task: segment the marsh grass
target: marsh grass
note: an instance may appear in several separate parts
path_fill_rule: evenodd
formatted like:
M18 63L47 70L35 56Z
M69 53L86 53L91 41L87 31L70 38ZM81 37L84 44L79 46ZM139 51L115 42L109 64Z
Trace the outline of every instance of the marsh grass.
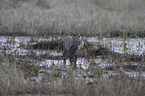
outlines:
M145 1L143 0L103 0L0 0L0 35L13 36L31 35L32 36L47 36L59 34L64 36L69 34L73 35L77 35L82 33L85 36L93 36L97 35L100 36L100 40L104 37L117 37L121 36L124 37L124 55L126 52L126 46L125 42L126 38L131 37L144 37L145 35L144 30L145 32ZM51 70L47 65L42 68L38 65L34 64L37 62L30 62L33 60L37 60L39 61L35 53L32 51L30 55L22 55L17 54L17 49L14 54L7 54L6 49L12 46L5 46L0 48L2 51L0 57L0 95L4 96L13 95L48 95L53 96L62 95L66 96L70 95L77 96L138 96L144 96L145 84L145 80L142 76L132 77L128 76L125 72L126 67L130 67L128 69L137 71L141 72L144 71L144 60L141 60L139 66L122 66L129 57L125 59L123 58L111 58L112 54L108 54L107 57L108 63L114 63L114 65L119 65L119 67L117 66L103 68L99 67L93 62L89 70L84 70L80 69L83 74L88 74L83 76L79 74L78 70L74 71L70 69L62 70L61 71L56 69L56 66L52 66ZM108 76L104 76L110 70L112 70L117 74ZM87 81L88 78L93 80L93 82ZM12 39L9 43L14 43ZM41 79L38 80L39 75ZM41 69L43 69L43 73ZM23 46L23 44L20 45Z
M92 63L90 66L89 70L84 70L80 69L74 70L69 69L61 70L62 67L60 65L60 69L55 65L54 65L50 68L46 66L42 68L37 65L33 64L33 63L26 59L21 59L23 58L19 56L5 55L7 56L1 55L0 68L0 84L1 88L0 91L0 95L4 96L11 95L28 95L26 94L33 95L49 95L54 96L63 95L68 96L66 95L81 96L79 95L88 96L93 96L97 95L102 96L123 96L144 96L144 90L145 80L143 77L139 76L135 77L131 77L125 73L124 69L128 69L136 71L140 68L136 65L132 66L133 65L127 66L115 66L103 68L99 67L96 63ZM108 76L102 76L109 72L109 70L113 70L116 74ZM93 80L92 82L88 81L88 77L89 78ZM116 65L120 62L117 62L117 60L115 65ZM111 64L115 61L110 61ZM42 70L45 72L40 72L40 70ZM38 78L42 78L39 81ZM141 66L144 68L144 65ZM37 78L35 79L32 78Z
M127 32L128 36L136 35L141 37L145 36L144 32L145 30L144 26L145 24L145 17L144 19L145 7L144 8L145 3L144 0L138 0L140 1L132 0L121 0L123 1L117 0L82 0L84 1L78 0L52 0L54 1L48 0L1 0L0 3L1 4L0 11L0 34L3 35L10 35L14 34L21 35L27 35L48 36L54 34L64 35L65 34L71 34L75 35L83 33L83 35L88 36L92 36L96 35L100 36L113 37L123 36L124 32Z
M10 63L8 59L5 57L0 58L4 61L1 61L0 64L1 62L0 67L0 86L1 86L0 90L0 94L3 96L5 96L9 94L9 95L12 94L10 95L17 94L22 94L28 91L30 87L29 83L30 85L30 83L29 79L25 79L24 72L18 67L17 66L15 63Z

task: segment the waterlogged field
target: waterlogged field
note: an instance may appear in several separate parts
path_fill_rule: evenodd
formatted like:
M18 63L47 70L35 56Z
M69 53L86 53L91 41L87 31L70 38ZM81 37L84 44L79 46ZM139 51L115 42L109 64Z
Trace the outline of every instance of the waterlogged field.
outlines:
M145 84L145 46L145 0L0 0L0 96L18 95L29 96L37 95L60 96L144 96ZM68 60L66 61L67 65L63 66L62 45L62 41L65 36L70 35L78 36L81 33L88 49L81 49L78 53L77 68L73 71Z
M45 87L48 85L53 83L55 87L62 83L62 82L68 75L69 73L74 78L72 79L77 80L81 79L86 84L91 84L91 86L97 82L98 82L98 79L102 80L106 80L108 78L116 76L123 74L129 78L139 79L144 80L145 78L145 66L143 61L139 62L126 61L126 60L121 62L115 59L111 60L110 58L104 58L101 56L97 56L94 58L79 57L77 61L77 69L73 70L71 68L69 60L67 60L66 65L64 68L62 54L62 50L39 49L35 49L31 46L38 43L43 42L47 42L59 40L63 40L64 37L61 37L51 36L47 38L40 37L20 36L0 36L0 53L2 57L11 62L13 62L17 64L17 66L21 67L25 75L24 77L26 77L30 79L32 84L34 83L41 88L40 86L45 85ZM115 52L122 54L126 53L131 54L135 54L141 56L145 55L144 54L145 47L145 38L133 38L131 39L129 38L125 40L122 38L104 38L101 40L97 37L84 37L85 40L96 47L97 47L97 44L103 45L106 49L106 47L110 49ZM4 65L2 66L7 66L7 63L1 63ZM53 79L51 82L50 77L52 75L51 79ZM68 78L73 78L71 77L67 77ZM71 82L73 81L68 81ZM57 90L59 89L54 89Z
M2 57L11 62L13 62L17 64L17 66L21 67L25 75L24 77L29 77L29 80L31 80L32 86L34 82L38 87L39 85L38 89L42 87L39 86L45 85L45 87L53 82L53 86L57 87L69 74L72 76L74 80L82 80L86 84L96 84L97 81L98 83L98 79L102 80L106 80L108 78L116 76L122 74L128 78L131 78L144 80L145 78L145 66L143 61L140 62L124 61L121 62L117 60L108 58L104 58L101 56L96 56L95 58L79 57L77 61L77 69L73 70L71 68L69 60L67 60L65 68L63 64L62 50L42 49L33 48L32 46L38 43L43 42L47 42L59 40L63 40L64 37L61 37L51 36L47 38L38 37L22 36L14 36L16 37L8 36L0 36L0 44L1 42L0 49L0 53ZM97 44L103 45L105 47L109 48L113 51L122 54L126 53L131 54L136 54L140 56L144 56L145 44L145 39L143 38L137 38L131 39L129 38L125 40L122 38L104 38L101 40L97 37L84 37L85 40L91 44L93 44L97 49ZM7 63L3 63L2 62L3 66L2 68L7 65ZM51 82L50 77L52 75L51 79L53 79ZM68 78L72 78L72 77L67 77ZM73 81L68 81L71 82ZM59 89L54 89L57 90Z
M126 39L120 38L104 38L100 40L98 37L84 37L88 42L97 46L98 43L102 45L104 46L102 47L106 47L109 48L113 51L123 54L125 52L130 54L143 55L144 55L145 48L144 44L145 46L145 38L129 38L125 40ZM57 40L62 40L60 39L65 37L56 37L58 38L54 37L45 38L39 37L41 38L37 37L33 38L35 37L26 36L28 37L22 36L17 36L13 37L9 36L0 36L0 39L1 47L5 47L4 46L8 48L7 52L10 53L16 51L17 51L19 55L23 55L27 53L28 52L30 51L26 49L31 49L30 46L31 45L35 44L42 41L43 42L51 41L56 39ZM52 53L50 51L52 50L47 49L49 50L36 50L34 49L32 50L38 54L42 54L46 52L49 52L49 54L56 55L61 55L61 53L57 52L55 51L57 50L53 50ZM127 50L124 50L124 46L125 48Z
M63 63L63 59L62 58L54 60L56 58L49 59L49 57L45 56L45 54L49 54L51 56L55 56L62 57L62 51L52 50L48 49L42 50L44 49L35 49L31 47L32 45L42 41L51 41L56 39L55 37L44 38L32 37L25 37L21 36L15 37L5 36L1 36L0 38L1 47L1 51L0 49L1 54L24 56L31 56L32 54L32 61L34 60L36 65L40 67L47 67L48 68L48 72L52 71L51 68L62 69L62 73L64 69ZM94 44L94 45L99 43L105 47L107 47L114 51L122 54L127 53L131 54L144 55L145 45L145 38L137 38L131 39L129 38L125 40L122 38L104 38L101 40L98 39L98 37L90 37L88 38L84 37L88 42ZM97 56L97 57L92 59L82 58L78 58L77 65L78 68L80 68L76 71L80 71L80 72L84 70L84 72L89 69L92 65L91 64L93 63L102 69L105 68L113 66L117 66L116 65L114 62L110 62L109 60L101 58L101 56ZM140 75L141 77L145 78L145 67L143 64L143 70L132 70L129 68L124 69L125 74L132 77L136 77ZM140 65L140 62L133 62L129 61L131 62L124 62L123 66L124 65L136 66L136 67ZM112 70L110 70L105 73L101 75L103 76L112 75L116 73ZM67 60L66 69L68 69L70 68L70 64L69 60ZM43 68L40 70L40 73L44 72L47 70L43 70ZM62 37L58 37L57 39L60 39L64 37ZM37 57L36 59L33 59L33 56ZM124 46L126 46L126 50L124 50ZM38 58L38 61L37 59Z

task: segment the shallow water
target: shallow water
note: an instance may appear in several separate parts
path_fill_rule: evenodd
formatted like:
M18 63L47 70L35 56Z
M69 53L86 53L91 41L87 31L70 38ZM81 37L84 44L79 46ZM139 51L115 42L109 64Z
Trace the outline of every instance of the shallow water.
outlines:
M127 53L140 55L143 54L144 54L145 48L145 38L128 38L125 40L122 38L104 38L101 40L98 39L98 37L89 37L87 40L87 41L92 43L95 44L99 42L101 44L105 47L107 47L116 52L123 54L124 52L125 51ZM126 46L126 51L125 49L124 51L125 44Z
M22 36L16 37L0 36L0 49L1 47L0 53L2 53L6 52L6 54L21 55L29 55L33 53L37 56L45 54L48 54L52 56L62 56L62 52L58 52L55 50L40 50L36 49L36 50L26 47L30 47L28 45L34 44L41 41L48 41L55 40L55 37L44 38L30 37L29 36L27 37ZM92 37L86 38L85 36L85 39L89 42L97 45L98 43L104 46L105 47L109 48L114 51L119 53L123 54L124 52L132 54L136 54L140 55L144 54L145 48L145 38L141 38L135 39L137 38L131 39L129 38L125 40L122 38L104 38L101 40L98 39L98 37ZM100 58L92 59L92 60L90 59L88 60L84 58L78 58L77 63L77 67L82 69L85 70L89 69L91 63L97 64L98 67L103 68L110 66L115 66L115 64L108 62L108 60ZM37 62L38 65L42 67L44 66L48 68L54 66L59 68L63 66L63 60L54 60L44 59L42 60ZM141 73L134 71L125 71L125 74L129 75L131 77L141 76L145 78L145 72L139 72ZM104 74L103 75L104 77L116 74L118 74L111 70ZM70 68L70 64L68 59L66 62L66 68ZM130 64L134 65L138 65L138 63L130 62ZM59 37L56 39L60 39L62 37ZM126 50L124 50L124 46L125 46ZM42 69L41 71L43 71ZM86 74L85 72L84 74ZM25 45L27 46L24 46Z

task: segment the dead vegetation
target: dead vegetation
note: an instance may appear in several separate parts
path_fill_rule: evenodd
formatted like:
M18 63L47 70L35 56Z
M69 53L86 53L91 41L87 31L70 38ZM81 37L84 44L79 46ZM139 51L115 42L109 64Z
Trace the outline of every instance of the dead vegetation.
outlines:
M134 61L140 63L140 65L124 64L126 60L126 62L130 62L130 60L126 58L127 59L123 60L125 58L119 58L123 55L116 53L112 51L107 48L105 48L100 45L97 46L86 42L86 46L88 47L88 56L84 57L85 58L98 58L95 56L102 56L102 58L107 59L109 63L110 62L115 64L112 66L108 66L104 68L99 67L96 63L92 62L86 70L79 68L74 71L68 68L64 68L64 66L59 66L52 64L50 67L46 66L40 66L39 64L40 56L36 56L32 53L28 55L11 54L7 54L4 52L1 53L0 58L1 59L0 64L0 86L2 86L0 89L0 95L4 96L11 95L57 95L55 96L62 95L81 95L86 96L90 95L92 96L96 95L103 96L110 96L114 95L121 96L123 95L128 96L128 95L133 96L139 95L140 96L144 96L144 83L145 85L144 77L139 76L135 77L131 77L126 74L125 70L135 71L140 73L145 71L144 62ZM60 40L56 41L55 40L51 41L45 42L42 41L38 42L33 45L33 42L32 45L28 48L33 48L41 50L49 50L47 49L62 51L62 41ZM109 70L110 71L114 72L114 75L110 75L104 76L105 74L109 74ZM47 55L45 59L50 59ZM55 58L55 59L59 60L61 58ZM81 54L84 55L83 51ZM115 56L119 56L117 57L115 59ZM54 57L50 57L53 59L54 59ZM122 60L121 62L118 60ZM43 55L42 58L43 59Z
M60 1L56 0L50 1L52 0L1 0L0 3L0 27L0 34L3 35L9 35L13 34L20 35L43 36L47 36L55 34L63 35L66 34L71 34L75 35L79 34L83 34L86 36L98 36L113 37L117 37L119 36L124 37L123 33L124 34L128 34L128 37L134 37L134 35L138 36L139 37L144 37L145 27L144 29L145 22L144 13L145 6L144 8L145 3L144 0L138 0L140 1L132 0L121 0L123 1L117 0L84 0L85 1L77 0L62 0Z
M50 67L46 66L40 66L39 61L43 59L61 60L63 58L60 56L52 56L48 53L41 55L37 56L32 50L34 49L43 50L53 50L62 51L62 41L56 41L44 41L38 42L34 44L28 44L27 49L31 49L29 54L24 55L14 54L6 54L6 48L10 46L0 48L2 50L0 54L0 96L19 95L44 95L57 96L61 95L68 96L68 95L73 96L144 96L145 84L145 78L140 75L141 73L145 71L144 60L145 60L144 55L126 54L121 54L113 51L108 48L106 48L99 44L95 45L87 43L86 41L86 45L89 50L83 49L78 53L79 58L80 57L91 59L98 58L98 56L111 63L115 65L102 68L92 61L87 70L82 69L80 68L74 71L68 68L64 68L64 66L57 66L53 64ZM74 35L83 34L83 36L100 36L100 38L107 37L121 37L126 38L130 37L132 38L145 37L145 1L143 0L77 0L0 0L0 35L5 36L35 36L39 37L42 36L47 37L51 35L64 35L62 36L70 35ZM138 72L139 75L135 77L131 77L125 73L125 70L133 71ZM109 75L110 70L115 73L113 75ZM27 48L22 43L22 48ZM137 62L138 65L133 65Z
M75 95L79 96L81 95L86 96L90 95L92 96L96 95L103 96L110 96L115 95L120 96L124 95L125 96L134 96L138 95L140 96L144 96L144 85L145 83L144 78L140 77L141 76L135 77L131 77L125 74L123 70L124 70L128 69L133 71L140 71L140 72L145 70L143 66L129 65L131 66L127 65L122 66L118 65L118 62L115 63L116 66L109 66L104 68L100 68L97 64L92 62L87 70L79 69L74 71L70 69L65 69L52 64L54 66L49 67L45 66L41 67L31 60L35 59L30 56L9 55L7 54L3 55L1 53L0 70L0 87L1 85L0 95L4 96L11 95L43 95ZM99 48L95 50L94 55L91 56L95 56L93 57L100 55L106 55L110 54L110 50L106 48L101 48L101 46L99 46ZM55 49L59 49L57 50L62 49L57 47L62 45L55 41L56 42L51 43L47 42L48 46L48 49L50 44L51 46ZM116 72L116 73L117 74L105 77L102 76L109 71L112 70ZM39 47L38 48L47 48L43 46L45 45L39 45L39 43L38 42ZM86 45L91 46L92 49L93 44L86 43ZM122 71L120 68L124 68L123 69ZM35 49L36 47L37 49L36 45L35 43ZM114 63L117 59L113 61ZM87 78L91 79L93 80L87 80L89 79ZM37 79L42 78L39 80Z
M16 65L18 64L16 62L15 64L7 61L9 61L7 58L6 60L1 62L0 67L0 87L1 85L0 95L4 96L11 95L38 95L57 95L55 96L62 95L74 95L81 96L79 95L88 96L92 96L96 95L103 96L110 96L115 95L120 96L124 95L125 96L144 96L144 87L145 83L144 79L140 77L134 78L132 78L128 76L122 71L117 71L119 72L115 75L104 78L100 75L104 74L103 70L101 73L101 69L95 65L92 65L92 68L90 72L94 74L90 75L91 78L94 79L94 82L86 82L87 80L88 79L84 76L77 76L77 71L75 72L68 70L65 73L65 75L61 74L63 71L58 70L54 68L56 67L51 68L52 72L48 72L46 70L48 69L45 69L46 73L43 73L42 78L38 83L37 79L32 79L33 77L32 75L26 76L25 72L28 70L32 71L34 69L28 69L31 68L35 68L33 67L29 67L25 66L28 64L18 67L22 65ZM23 69L27 68L27 70L23 70ZM3 60L6 58L4 57L3 56Z

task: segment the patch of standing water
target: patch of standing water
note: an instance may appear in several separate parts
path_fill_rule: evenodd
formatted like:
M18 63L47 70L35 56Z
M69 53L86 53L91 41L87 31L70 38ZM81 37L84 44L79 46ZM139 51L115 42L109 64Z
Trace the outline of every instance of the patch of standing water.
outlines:
M132 54L137 54L139 55L144 54L145 48L145 38L141 38L135 39L137 38L131 39L129 38L125 40L122 38L104 38L101 40L97 37L89 37L88 36L87 41L94 44L98 44L99 43L105 47L109 48L114 51L122 54L125 52ZM48 41L55 40L55 37L51 37L46 39L47 38L41 38L43 37L38 38L30 37L31 36L26 37L22 36L16 37L4 36L0 36L0 42L1 46L7 46L13 50L9 52L19 51L17 52L20 54L25 54L27 50L23 49L25 48L20 48L20 43L27 44L32 42L29 41L33 40L38 42L43 41ZM57 55L59 55L56 52L54 53ZM58 39L62 38L60 37L56 38ZM38 54L40 53L38 50ZM52 53L54 52L50 53L50 54L54 54ZM126 50L123 49L126 48ZM60 56L60 53L59 54Z
M126 74L131 77L136 77L140 76L145 78L145 72L140 72L142 73L131 71L132 72L125 71Z
M54 56L63 54L61 52L59 53L55 51L53 52L49 50L33 50L35 49L31 50L31 48L29 48L30 50L25 49L23 48L24 46L22 48L20 44L22 43L28 45L30 42L30 44L32 43L31 40L34 42L47 41L55 40L55 39L54 37L50 37L46 39L47 38L41 38L43 37L38 38L34 38L29 36L25 37L26 36L18 36L14 37L10 36L0 36L0 44L1 44L0 46L1 48L4 47L6 48L6 54L13 54L22 55L26 55L31 54L31 52L35 53L37 56L41 54L44 54L48 52L49 51L49 54ZM3 51L1 50L0 50L1 53ZM61 37L56 38L58 39Z
M63 60L44 60L37 63L41 65L39 66L45 66L49 67L53 66L58 67L63 66ZM80 67L85 70L86 69L88 68L90 64L89 63L88 61L82 58L78 58L77 63L77 67L80 68ZM68 59L66 61L66 65L69 69L70 68L70 64L71 65Z
M43 41L47 41L56 40L55 37L45 38L39 38L19 36L20 37L18 37L0 36L0 44L1 49L0 51L2 54L3 50L2 48L6 47L6 54L11 54L26 55L31 54L32 50L37 56L39 55L48 53L49 55L56 56L62 56L62 52L57 53L59 52L52 50L35 50L30 48L28 49L23 48L20 44L22 43L28 45L26 44L33 43ZM97 44L99 43L105 47L109 48L114 51L120 53L124 53L124 51L126 51L128 53L142 55L140 54L144 54L145 48L145 38L131 39L127 39L125 40L121 38L104 38L101 40L98 39L98 37L90 37L86 39L88 40L87 41L93 44ZM55 65L55 66L59 67L63 65L63 60L50 60L46 59L48 60L44 60L37 62L41 66L45 66L50 67ZM89 68L90 64L94 61L90 61L83 59L85 58L78 58L77 65L78 68L80 68L80 67L85 70ZM106 60L98 58L97 58L94 60L95 64L96 64L102 68L104 68L108 66L113 66L113 64L111 64ZM132 72L126 72L126 74L130 74L130 76L139 76L137 75L132 75L136 73ZM66 62L67 69L68 68L70 68L70 64L68 59ZM141 76L145 77L145 72L144 72L140 74L142 75ZM126 49L127 50L124 50L124 45ZM58 37L57 39L61 38L62 37ZM32 40L33 42L30 41ZM106 76L105 74L104 76Z
M98 43L104 46L105 47L109 48L115 52L117 52L123 54L125 52L132 54L135 54L139 55L144 54L145 48L145 38L132 38L134 39L128 38L125 40L122 38L104 38L101 40L97 37L90 37L86 39L88 40L87 41L94 44L98 44Z
M63 60L44 60L39 62L40 66L45 66L49 67L54 66L63 66ZM78 58L77 63L76 61L77 67L77 68L81 68L81 69L85 70L89 68L90 64L92 61L93 60L89 61L83 58ZM95 59L94 61L96 62L94 63L103 68L107 67L108 66L112 66L110 65L112 64L108 65L107 60L104 61L104 59ZM70 63L68 59L66 61L66 66L69 66L69 68L71 64Z

